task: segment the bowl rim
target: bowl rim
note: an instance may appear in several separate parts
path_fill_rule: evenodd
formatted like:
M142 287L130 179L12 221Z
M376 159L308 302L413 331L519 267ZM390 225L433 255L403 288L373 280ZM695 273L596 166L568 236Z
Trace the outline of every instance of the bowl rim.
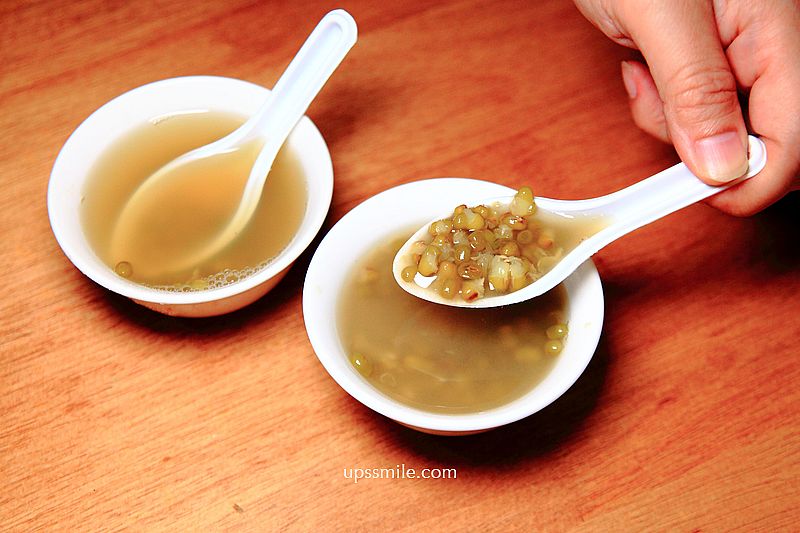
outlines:
M499 407L475 413L453 414L433 413L405 405L381 393L353 370L342 364L347 358L339 336L336 315L328 316L329 300L333 299L333 306L337 305L342 287L338 286L329 293L321 293L317 279L325 275L330 264L326 257L331 254L341 233L347 231L347 226L361 219L377 205L404 189L423 187L432 183L457 189L465 180L474 185L478 184L502 193L513 193L513 189L491 182L462 178L434 178L405 183L380 192L359 204L337 222L319 245L309 265L303 289L303 311L306 331L317 358L328 373L348 394L369 408L402 424L427 431L454 433L481 431L504 425L524 418L542 409L563 395L580 377L593 357L601 336L604 313L604 300L600 277L592 261L588 259L564 282L570 297L568 307L572 316L575 295L584 300L585 310L594 319L580 333L585 336L580 358L568 361L572 369L545 394L537 391L547 378L526 394ZM420 220L434 219L437 213L428 218L421 213ZM475 197L474 200L492 196L491 193ZM343 268L349 272L353 261ZM547 376L554 373L555 366ZM571 335L576 333L571 326Z
M266 266L247 278L223 287L200 291L174 292L151 288L119 277L105 264L105 271L97 266L99 259L96 255L90 258L82 248L83 243L74 241L60 221L69 216L67 209L56 197L75 179L81 188L85 183L86 175L78 176L68 168L66 160L85 145L83 140L98 132L131 101L154 101L162 91L208 91L210 101L215 92L223 91L232 98L264 99L271 90L251 82L229 77L200 75L175 77L154 81L132 89L113 98L94 111L76 127L65 142L55 159L48 183L47 198L48 216L52 232L64 254L86 276L108 290L139 301L157 304L172 305L200 304L218 301L247 292L280 274L292 264L312 242L324 222L330 207L333 191L333 167L330 152L318 128L307 116L303 116L288 139L302 165L313 161L324 171L307 177L307 206L300 227L289 243ZM136 120L140 123L163 113L145 112ZM96 159L102 149L93 154ZM312 194L316 208L312 209ZM81 231L86 246L91 249ZM126 130L136 126L133 122Z

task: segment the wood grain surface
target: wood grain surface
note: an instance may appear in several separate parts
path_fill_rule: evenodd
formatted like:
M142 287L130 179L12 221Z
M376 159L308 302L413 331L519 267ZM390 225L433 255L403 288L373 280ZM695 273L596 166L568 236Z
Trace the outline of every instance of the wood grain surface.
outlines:
M359 42L309 110L332 150L336 180L333 205L320 237L350 209L373 194L400 183L435 176L473 176L514 186L529 182L540 196L576 199L609 193L677 162L673 151L639 131L630 119L618 63L634 53L605 40L567 0L418 2L347 0L340 3L257 1L5 1L0 4L0 261L3 266L0 335L0 529L11 531L102 530L243 531L797 531L800 526L800 414L798 196L794 194L756 217L738 220L699 204L650 225L601 251L596 258L607 296L607 316L599 348L585 374L561 400L528 419L485 434L462 438L432 437L403 428L356 403L323 371L307 340L301 313L301 289L312 246L273 292L247 309L217 319L175 319L152 313L91 283L62 254L48 226L45 191L54 158L73 129L97 107L120 93L153 80L191 74L226 75L271 86L312 27L327 10L344 6L360 24ZM346 468L388 468L457 468L457 479L346 479Z

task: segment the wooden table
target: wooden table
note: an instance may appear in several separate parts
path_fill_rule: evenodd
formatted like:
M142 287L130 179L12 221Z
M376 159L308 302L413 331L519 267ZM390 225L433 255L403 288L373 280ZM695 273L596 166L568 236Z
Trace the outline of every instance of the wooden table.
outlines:
M226 75L271 86L309 30L331 5L327 2L227 1L7 1L0 4L0 219L4 292L0 333L0 530L276 530L797 531L800 514L800 414L798 196L790 197L752 219L732 219L704 205L693 206L609 246L595 257L607 295L607 316L600 346L584 376L556 403L528 419L485 434L463 438L434 437L408 430L368 410L341 390L319 365L304 332L300 295L311 248L274 292L250 307L220 319L172 319L148 311L89 282L65 259L51 233L46 213L46 186L53 161L70 132L100 104L129 89L157 79L190 74ZM611 192L677 162L674 153L633 126L619 74L619 61L633 54L607 41L565 0L426 3L343 1L360 25L360 41L309 111L332 149L336 178L333 204L323 232L363 199L397 184L432 176L474 176L514 186L529 182L541 196L577 199ZM352 468L392 468L457 468L457 479L346 479L343 472Z

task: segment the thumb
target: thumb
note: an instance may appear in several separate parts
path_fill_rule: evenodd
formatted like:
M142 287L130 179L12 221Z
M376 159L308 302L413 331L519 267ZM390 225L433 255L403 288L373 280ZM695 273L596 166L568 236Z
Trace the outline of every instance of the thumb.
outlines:
M727 183L743 175L747 170L747 133L738 99L737 86L721 44L711 2L704 1L675 2L671 1L633 2L626 4L635 8L636 12L621 14L620 18L647 61L664 107L664 113L669 134L680 157L697 176L711 184Z

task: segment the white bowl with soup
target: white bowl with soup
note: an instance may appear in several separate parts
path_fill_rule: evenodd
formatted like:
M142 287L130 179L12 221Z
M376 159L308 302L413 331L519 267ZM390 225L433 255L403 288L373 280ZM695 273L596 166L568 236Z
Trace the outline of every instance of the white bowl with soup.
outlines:
M461 204L471 205L484 198L513 194L513 189L490 182L459 178L442 178L408 183L380 193L351 210L328 232L310 263L303 291L303 312L309 339L323 367L346 392L368 407L404 425L426 432L447 435L461 435L484 431L522 419L552 403L576 381L591 360L601 333L603 318L603 295L599 275L590 260L553 291L527 302L500 308L478 309L449 307L417 299L401 289L392 275L392 261L396 250L418 227Z
M178 316L211 316L230 312L253 302L274 287L316 235L329 209L332 196L333 172L329 151L317 127L304 116L287 139L272 168L255 216L231 246L200 264L189 265L181 271L160 271L158 257L141 253L134 259L114 256L117 249L147 250L147 238L202 238L199 221L219 219L221 225L228 210L232 213L249 170L249 154L234 155L229 159L231 180L209 179L221 169L212 168L178 187L163 210L165 217L154 217L149 226L123 235L114 232L116 218L137 186L159 167L183 153L213 141L234 130L262 105L270 90L242 80L208 76L193 76L158 81L132 90L108 102L86 119L70 136L56 159L49 182L48 207L51 227L62 250L80 271L102 286L157 311Z

